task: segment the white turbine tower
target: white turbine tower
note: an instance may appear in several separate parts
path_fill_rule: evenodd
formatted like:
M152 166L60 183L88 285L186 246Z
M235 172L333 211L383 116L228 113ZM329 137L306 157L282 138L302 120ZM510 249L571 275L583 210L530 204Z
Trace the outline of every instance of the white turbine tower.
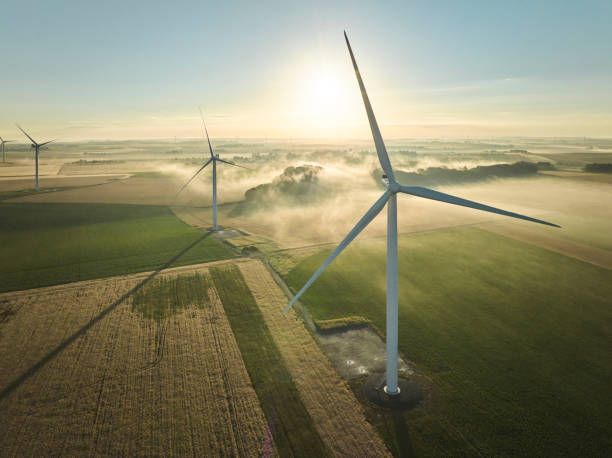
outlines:
M5 162L5 144L10 142L14 142L14 140L4 140L1 136L0 138L0 148L2 152L3 158L3 162Z
M230 161L227 161L219 158L219 155L214 153L212 147L202 113L200 108L200 113L204 132L206 136L209 148L210 155L210 159L203 164L196 172L180 189L175 196L175 198L181 193L202 170L212 162L213 166L213 186L212 184L213 202L212 208L213 210L213 223L212 230L215 231L218 229L217 224L217 188L216 167L216 163L219 162L238 167L247 168Z
M40 147L52 142L56 140L52 140L42 143L38 143L31 137L17 124L17 126L26 136L32 142L31 147L35 149L35 183L36 191L39 191L39 151Z
M398 384L398 250L397 227L397 207L396 196L398 192L424 198L476 209L556 227L560 226L537 219L499 209L422 187L400 185L395 179L392 167L363 82L361 78L346 32L344 34L369 121L378 157L384 173L383 178L386 188L383 194L365 214L283 310L283 313L287 312L299 298L333 261L381 211L387 203L387 267L386 318L386 385L383 390L389 395L396 395L400 392Z

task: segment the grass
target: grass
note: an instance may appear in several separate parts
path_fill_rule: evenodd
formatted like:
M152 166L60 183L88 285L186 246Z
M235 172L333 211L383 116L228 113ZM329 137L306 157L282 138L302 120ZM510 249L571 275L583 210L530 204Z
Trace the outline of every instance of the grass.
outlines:
M439 399L405 414L411 449L416 455L479 454L489 456L605 456L612 447L610 353L612 338L612 272L520 242L472 228L410 235L400 239L400 351L431 379ZM303 300L315 320L339 319L348 316L361 316L371 320L380 331L385 331L385 240L372 240L352 245L306 293ZM289 285L297 291L330 252L325 251L302 262L285 277ZM399 455L394 439L386 443Z
M373 425L392 453L396 456L411 457L425 454L422 448L415 452L412 442L414 438L408 427L409 423L415 420L411 416L414 412L407 413L400 410L389 410L388 408L379 406L369 401L366 397L363 387L367 379L366 375L347 381L355 395L364 407L364 413L367 421ZM433 433L430 430L428 439L432 444L441 440L446 444L455 442L454 448L457 452L450 454L448 444L446 450L429 446L436 453L429 452L428 454L437 456L454 455L477 456L479 452L468 445L466 448L465 440L460 437L454 437L446 431L438 430ZM413 375L408 377L409 381L419 387L427 400L427 412L431 415L439 407L433 404L429 384L425 378ZM419 417L424 415L417 410ZM460 453L461 448L465 449Z
M163 266L169 267L192 264L233 257L233 252L212 237L203 238L203 234L187 225L173 215L167 207L103 204L17 203L0 203L0 257L3 261L0 267L0 292L38 287L157 269ZM181 256L169 265L165 265L188 248Z
M210 272L231 326L251 380L273 434L280 456L291 456L318 457L327 455L326 449L315 428L313 421L304 406L294 383L284 364L283 360L260 311L240 272L236 266L210 268Z
M331 331L351 329L363 327L368 325L371 322L365 318L358 316L349 316L345 317L327 320L319 320L315 321L315 323L317 330L325 332L326 331Z
M160 277L156 278L134 293L132 305L132 310L138 312L145 318L159 321L180 311L190 306L201 308L210 305L208 299L208 289L211 285L208 277L197 273L175 276L177 277Z

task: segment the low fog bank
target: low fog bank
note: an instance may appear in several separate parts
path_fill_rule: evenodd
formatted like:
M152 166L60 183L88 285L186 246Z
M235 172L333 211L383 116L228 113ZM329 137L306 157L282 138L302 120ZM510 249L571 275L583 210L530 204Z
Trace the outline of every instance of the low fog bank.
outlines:
M324 150L304 153L274 151L267 153L256 153L246 156L234 156L230 159L237 164L248 167L248 169L217 163L218 194L219 202L239 202L245 199L263 206L267 210L273 207L272 203L276 197L286 205L304 203L315 197L323 198L336 192L339 187L352 185L360 187L371 181L370 175L376 168L375 158L370 155L358 153L360 158L357 165L349 163L341 152ZM198 202L209 204L211 200L212 172L212 165L208 165L179 197L179 204ZM177 183L177 190L194 175L200 166L173 161L172 163L157 163L156 170L173 178ZM316 195L308 196L314 190ZM251 211L244 207L243 212Z
M498 222L508 220L508 224L528 225L535 231L549 231L556 236L569 238L594 245L609 247L606 234L612 232L610 213L612 198L607 185L587 182L580 183L538 174L538 170L553 165L515 160L527 154L522 150L483 153L424 152L399 149L390 153L399 181L406 185L427 186L462 197L564 225L562 231L478 211L403 195L398 197L400 232L409 232L493 221ZM225 210L226 223L291 244L329 242L341 240L382 193L379 165L374 151L337 147L298 151L279 148L273 151L236 154L230 159L247 167L251 170L218 164L219 201L238 203ZM179 199L180 203L210 204L212 171L210 166L204 170ZM159 165L159 170L177 179L177 188L191 177L198 167L174 162ZM384 236L387 226L384 210L364 232L363 237Z
M497 207L560 224L562 230L466 208L406 195L398 195L398 223L400 233L424 231L442 228L493 222L520 226L539 233L565 238L606 249L612 249L612 241L609 236L612 231L612 221L610 217L612 205L612 195L605 184L576 182L542 177L525 179L500 179L477 183L438 187L441 191ZM381 195L382 191L371 182L370 186L352 189L339 188L327 197L300 205L280 205L241 215L233 220L247 231L253 227L257 233L264 234L289 246L304 243L337 242L342 239ZM386 236L386 212L384 209L360 237Z
M334 188L329 185L329 181L320 184L320 176L324 167L306 164L298 167L288 167L278 176L274 178L272 182L258 185L245 191L244 200L230 212L231 216L251 214L259 211L268 210L280 206L299 206L326 198L336 192Z
M246 191L245 198L227 214L231 217L241 217L243 225L245 219L273 222L267 230L272 232L277 239L301 238L312 241L321 241L337 238L337 224L358 220L368 207L363 203L373 204L384 189L381 180L382 172L375 168L367 175L361 170L353 170L351 175L337 173L340 168L306 164L298 167L288 167L270 182L259 185ZM434 186L491 180L497 180L501 177L534 177L537 173L537 165L523 162L510 165L478 166L472 169L431 168L410 173L397 171L397 177L403 183L411 185L425 185ZM491 215L464 213L459 213L453 208L449 208L445 214L431 215L422 215L420 219L412 221L406 230L411 231L461 224L469 224L486 220ZM411 214L425 211L420 198L411 203ZM402 195L403 200L410 198Z
M609 163L610 150L592 150L587 140L555 144L542 140L479 141L422 139L387 141L390 157L399 180L406 185L427 186L462 197L562 224L563 230L557 230L464 208L403 195L398 197L400 232L407 232L491 221L505 221L568 238L610 249L612 195L608 184L543 176L540 162L550 162L547 167L559 165L558 157L571 164L582 164L588 154L588 162ZM369 142L261 141L222 141L213 143L222 158L246 166L249 170L221 163L217 167L219 200L224 224L292 243L336 242L343 238L382 193L381 172L376 153ZM41 163L42 170L53 162L55 168L69 168L76 174L117 173L122 172L135 173L133 178L114 184L49 194L46 198L59 201L66 195L71 201L140 202L158 204L206 206L211 204L212 164L203 170L175 200L174 195L209 157L208 151L195 141L141 144L137 142L115 145L94 145L85 157L76 144L60 154L52 149ZM386 219L384 210L364 232L363 236L385 236Z

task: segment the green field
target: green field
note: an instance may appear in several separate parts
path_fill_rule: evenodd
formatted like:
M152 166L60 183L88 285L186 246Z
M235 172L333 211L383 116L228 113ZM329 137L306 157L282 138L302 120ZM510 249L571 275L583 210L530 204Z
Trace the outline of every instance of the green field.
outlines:
M0 292L30 288L150 270L166 267L192 264L233 257L233 252L220 242L187 225L180 220L166 207L102 204L21 203L0 203Z
M251 380L269 424L280 456L322 457L327 455L326 449L317 432L312 420L303 404L293 381L284 364L280 353L257 305L240 272L236 266L212 268L211 275L231 326Z
M433 382L433 400L403 415L410 441L403 445L403 452L424 456L453 454L495 456L606 456L612 448L612 392L610 362L612 351L612 272L520 242L469 227L400 237L400 350L404 357L416 363L417 369ZM315 319L322 320L357 315L370 319L380 331L385 331L385 239L354 244L342 254L304 296L303 301ZM306 259L285 277L289 285L296 291L329 254L329 250ZM400 453L386 431L383 435L396 454Z
M208 305L208 289L211 285L209 278L199 273L185 274L170 278L162 277L155 278L144 287L139 289L134 293L132 306L132 310L140 313L142 317L159 322L191 306L202 308Z

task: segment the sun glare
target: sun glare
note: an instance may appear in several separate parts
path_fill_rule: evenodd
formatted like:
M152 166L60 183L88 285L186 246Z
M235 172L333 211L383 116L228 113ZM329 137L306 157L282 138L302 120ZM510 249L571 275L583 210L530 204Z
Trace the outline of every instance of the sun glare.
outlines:
M306 75L303 82L303 89L300 96L298 109L300 116L309 127L320 130L332 129L347 122L347 118L351 101L348 90L352 81L345 81L340 74L329 69L319 69Z
M309 94L320 102L323 103L333 101L340 91L340 86L338 78L336 75L329 73L318 72L312 74L309 83Z

